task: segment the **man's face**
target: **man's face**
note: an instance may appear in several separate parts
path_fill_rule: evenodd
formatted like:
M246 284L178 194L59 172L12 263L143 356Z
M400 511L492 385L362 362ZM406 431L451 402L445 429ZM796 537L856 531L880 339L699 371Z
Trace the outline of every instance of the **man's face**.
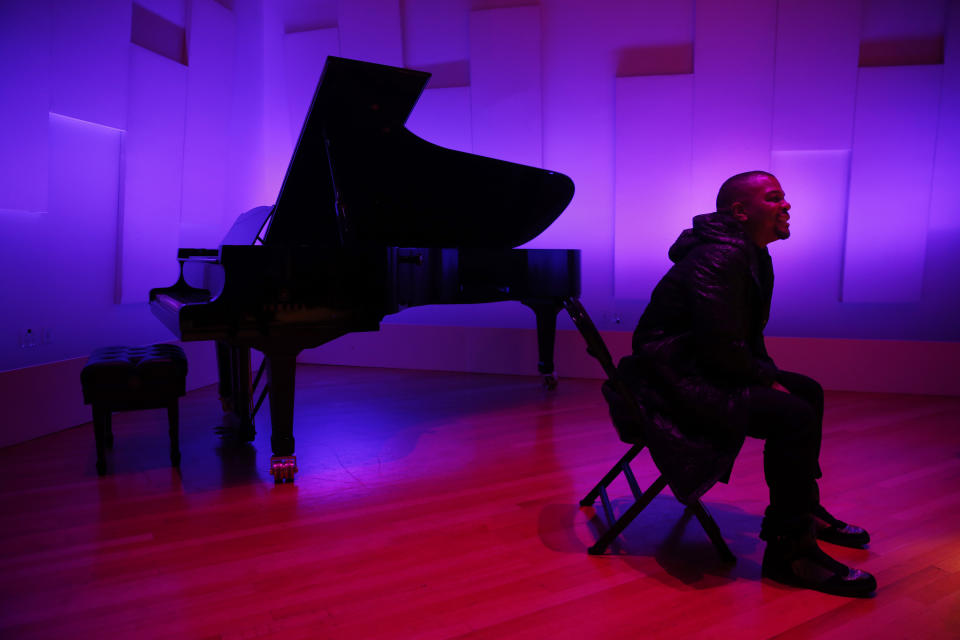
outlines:
M764 175L759 175L752 178L740 201L732 205L734 216L744 224L744 228L749 238L757 245L764 246L777 240L789 238L790 234L789 215L790 203L786 201L784 191L776 178Z

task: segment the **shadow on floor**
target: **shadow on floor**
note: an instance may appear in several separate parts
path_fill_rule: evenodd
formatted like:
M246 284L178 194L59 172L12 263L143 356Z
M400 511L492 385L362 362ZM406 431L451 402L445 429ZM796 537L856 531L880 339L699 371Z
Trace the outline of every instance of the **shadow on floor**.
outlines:
M728 504L704 502L716 521L729 547L737 558L736 565L724 563L696 518L671 496L657 496L626 529L601 558L620 559L638 571L676 588L678 580L686 588L706 589L727 584L737 579L760 580L760 567L754 560L760 543L758 536L762 515L749 513ZM539 537L549 549L563 553L581 553L587 557L587 549L608 526L599 501L595 509L574 504L549 504L541 510L539 520ZM625 498L611 501L617 517L628 509L633 500Z

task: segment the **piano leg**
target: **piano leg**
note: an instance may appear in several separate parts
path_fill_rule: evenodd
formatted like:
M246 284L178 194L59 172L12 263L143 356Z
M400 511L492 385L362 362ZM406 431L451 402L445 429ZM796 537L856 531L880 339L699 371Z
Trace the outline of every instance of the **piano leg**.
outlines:
M546 389L551 390L557 388L557 380L554 369L554 358L556 327L556 321L559 311L564 308L561 300L525 300L521 302L532 309L536 317L539 359L538 370L543 376L543 384Z
M215 344L218 373L218 393L221 403L224 412L232 412L233 405L232 386L232 371L231 348L227 343L220 341L216 341Z
M271 444L273 455L271 459L271 472L276 483L287 481L293 482L297 469L294 448L293 425L296 358L299 350L271 350L265 352L267 380L269 387L270 412L272 429Z
M234 410L239 422L240 436L242 440L253 441L255 436L255 429L253 424L251 403L252 399L251 378L251 356L249 347L233 347L234 354L235 386L235 403Z

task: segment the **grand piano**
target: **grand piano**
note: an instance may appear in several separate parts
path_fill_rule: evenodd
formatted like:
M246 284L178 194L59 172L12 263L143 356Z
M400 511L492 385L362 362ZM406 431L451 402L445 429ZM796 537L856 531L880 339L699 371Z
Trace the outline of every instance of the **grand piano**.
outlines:
M415 305L480 303L515 299L535 311L541 372L548 386L555 386L553 355L557 312L564 307L574 316L581 314L579 250L514 249L539 235L562 213L574 195L574 183L564 174L442 148L413 135L404 125L430 77L428 73L329 56L322 73L276 203L241 214L218 249L179 249L180 277L174 286L150 290L150 309L181 341L216 340L222 400L247 440L254 436L251 380L250 348L263 352L272 431L271 472L276 482L292 481L297 469L293 438L295 367L297 354L355 331L377 331L384 316Z

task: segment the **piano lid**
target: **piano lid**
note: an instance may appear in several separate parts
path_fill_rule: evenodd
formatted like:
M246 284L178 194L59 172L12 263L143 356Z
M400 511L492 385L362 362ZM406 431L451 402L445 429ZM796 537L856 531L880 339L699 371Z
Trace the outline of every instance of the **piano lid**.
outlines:
M266 237L265 244L334 246L338 245L513 248L535 238L559 216L573 198L574 184L565 174L447 149L422 140L403 126L430 77L429 73L328 56L284 181Z

